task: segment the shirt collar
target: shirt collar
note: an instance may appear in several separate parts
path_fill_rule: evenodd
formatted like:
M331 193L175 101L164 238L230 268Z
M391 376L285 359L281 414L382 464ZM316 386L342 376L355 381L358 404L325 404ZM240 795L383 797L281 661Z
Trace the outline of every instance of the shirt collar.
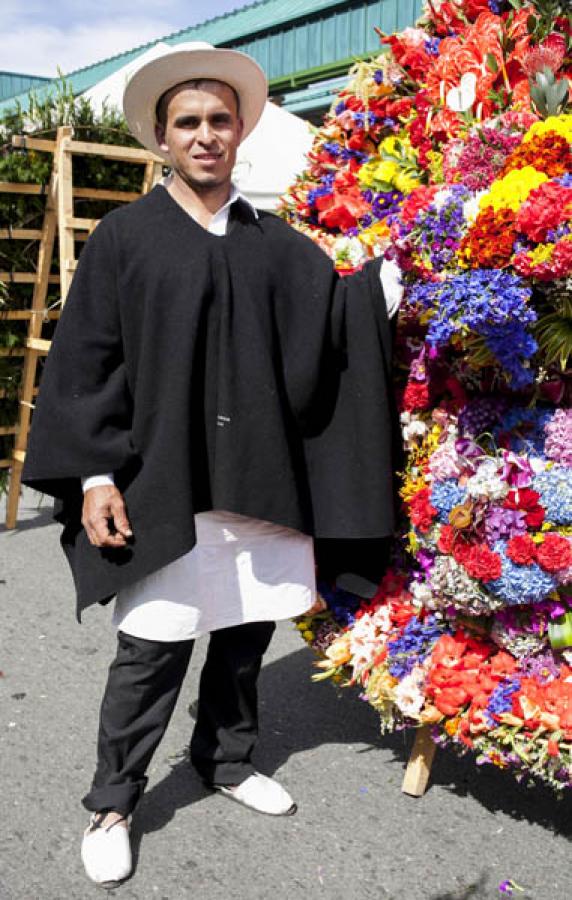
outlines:
M259 217L258 212L251 202L238 188L234 183L231 183L231 187L229 199L227 201L215 214L217 216L230 207L235 201L240 200L247 205L257 220Z
M238 188L234 183L231 183L230 193L229 198L224 205L217 210L213 217L217 217L224 213L232 204L238 200L240 200L247 205L252 212L255 218L258 219L259 215L257 210L251 202ZM173 180L173 176L170 172L168 175L161 179L160 183L163 187L167 188Z

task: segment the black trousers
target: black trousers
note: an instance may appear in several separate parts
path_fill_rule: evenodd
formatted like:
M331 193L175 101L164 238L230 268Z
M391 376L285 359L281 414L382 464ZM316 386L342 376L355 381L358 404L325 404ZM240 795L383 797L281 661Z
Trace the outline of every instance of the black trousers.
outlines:
M113 809L125 815L131 813L144 791L147 781L145 772L165 732L174 709L191 657L194 641L160 642L145 640L119 632L117 656L111 665L100 713L97 768L90 792L83 799L84 806L91 811ZM251 756L258 734L257 681L263 657L276 626L274 622L255 622L212 632L200 680L198 713L190 747L191 761L205 782L229 785L241 783L254 771Z

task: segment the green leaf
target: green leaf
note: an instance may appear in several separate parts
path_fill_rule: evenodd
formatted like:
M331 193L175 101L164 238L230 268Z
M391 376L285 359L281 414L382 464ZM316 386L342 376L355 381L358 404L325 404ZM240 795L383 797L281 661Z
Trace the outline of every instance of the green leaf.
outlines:
M528 33L532 35L535 31L538 23L538 21L534 15L530 15L527 20L527 27Z
M486 58L486 62L487 68L494 73L497 73L499 70L497 59L493 53L487 53Z

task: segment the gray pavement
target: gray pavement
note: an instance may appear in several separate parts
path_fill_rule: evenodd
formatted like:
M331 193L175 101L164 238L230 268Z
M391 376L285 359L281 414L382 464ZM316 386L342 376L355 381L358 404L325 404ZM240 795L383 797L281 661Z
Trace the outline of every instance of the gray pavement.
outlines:
M520 787L510 776L491 768L481 769L444 751L438 755L429 792L418 801L401 794L400 785L411 736L379 737L375 713L353 693L310 681L312 657L288 622L279 626L261 677L261 739L256 753L259 769L278 776L299 802L298 815L283 820L260 816L205 790L184 759L204 645L200 641L172 723L151 767L149 789L132 822L136 865L133 878L110 894L122 900L366 900L474 900L499 898L498 883L510 878L523 887L522 900L572 900L570 837L572 833L572 798L557 801L547 789ZM114 648L109 607L88 610L80 627L75 621L71 580L58 543L59 527L51 522L49 504L38 507L36 495L25 494L20 525L16 532L0 531L0 692L0 900L88 900L104 894L84 879L78 848L87 817L78 800L88 788L92 773L99 701Z

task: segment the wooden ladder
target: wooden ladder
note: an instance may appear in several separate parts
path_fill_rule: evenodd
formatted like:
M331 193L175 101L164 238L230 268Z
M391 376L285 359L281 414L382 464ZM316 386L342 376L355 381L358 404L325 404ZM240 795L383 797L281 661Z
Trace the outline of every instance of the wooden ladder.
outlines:
M43 230L33 234L40 242L37 273L0 273L0 281L34 282L34 292L31 310L4 314L9 318L30 318L26 346L10 351L0 351L4 355L24 356L24 367L19 397L19 415L17 424L0 432L14 434L15 442L11 460L0 460L0 466L11 466L7 505L6 527L11 529L16 526L23 468L35 395L38 358L48 354L52 342L40 338L44 318L59 318L60 312L47 311L45 305L49 283L60 283L60 306L65 303L77 264L75 253L75 242L86 241L100 220L75 217L74 199L109 201L117 203L131 202L149 191L161 177L164 163L161 158L139 148L74 141L72 126L60 126L57 131L56 141L49 141L25 136L13 139L14 145L26 149L53 153L52 174L47 192ZM73 155L93 155L111 160L133 163L144 166L141 192L114 191L87 187L73 187ZM40 194L43 186L22 184L3 186L0 182L0 191L13 187L17 193ZM54 252L56 228L59 235L59 253L60 275L49 275ZM21 236L31 240L31 231ZM15 238L19 232L11 232Z

